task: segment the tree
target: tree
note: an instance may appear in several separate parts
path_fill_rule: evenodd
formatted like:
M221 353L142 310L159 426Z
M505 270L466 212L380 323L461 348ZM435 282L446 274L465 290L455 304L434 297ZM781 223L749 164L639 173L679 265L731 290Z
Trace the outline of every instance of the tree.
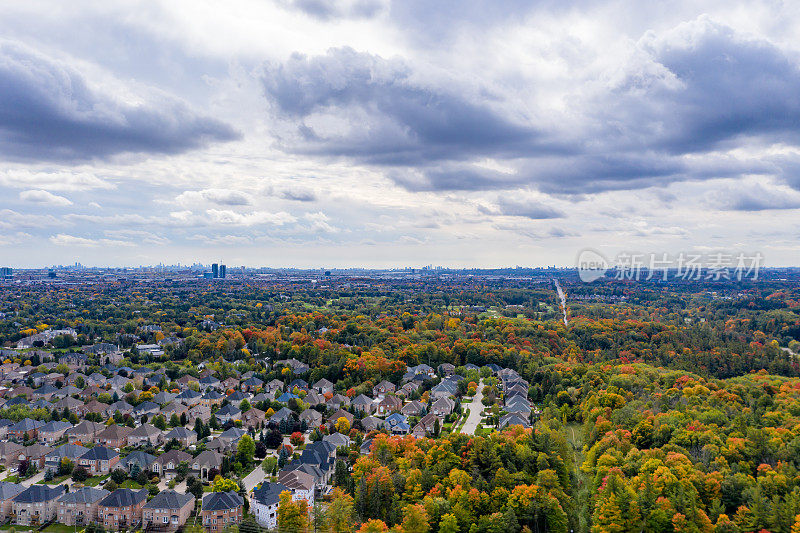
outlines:
M246 434L241 437L237 446L237 459L244 465L250 464L253 461L255 453L255 444L253 440L249 435Z
M418 503L413 505L407 505L404 510L404 517L402 523L402 529L403 533L426 533L430 530L429 517L424 507Z
M259 440L255 445L254 457L261 459L265 458L267 454L267 448L265 443Z
M345 434L350 431L350 423L345 417L341 417L337 419L335 424L335 428L337 432Z
M438 533L459 533L458 522L455 515L447 513L443 515L440 521L439 526Z
M381 520L377 519L370 519L363 523L357 533L383 533L389 531L386 523Z
M59 476L68 475L72 473L75 466L74 462L70 459L66 457L63 457L59 464L58 473Z
M331 533L349 533L353 531L354 501L353 497L337 487L332 494L332 499L328 507L327 512L328 528Z
M128 478L127 473L124 469L117 468L112 471L110 476L113 481L119 485L124 482Z
M162 415L158 415L153 418L152 422L154 426L163 431L166 430L167 425L165 417Z
M296 502L292 501L292 497L290 491L285 491L280 494L277 515L277 527L279 531L285 531L295 533L306 533L308 530L308 511L306 501L301 499Z
M187 476L187 492L193 494L198 501L202 498L204 490L203 489L203 482L193 476Z
M72 481L81 483L85 481L90 477L88 471L84 467L78 466L73 469L72 475Z
M224 478L220 475L217 475L214 479L212 486L212 492L223 492L236 491L238 492L239 488L238 484L234 481L230 479Z
M173 413L170 418L169 425L172 427L176 427L181 425L181 421L179 417L176 413Z
M302 433L298 431L297 432L293 432L290 437L290 443L296 447L301 445L304 441L304 437Z

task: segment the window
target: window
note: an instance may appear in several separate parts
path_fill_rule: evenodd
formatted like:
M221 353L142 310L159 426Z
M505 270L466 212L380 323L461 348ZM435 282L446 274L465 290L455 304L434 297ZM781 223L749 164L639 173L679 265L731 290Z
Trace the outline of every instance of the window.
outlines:
M163 523L167 524L168 522L168 518L169 517L165 516L163 518Z

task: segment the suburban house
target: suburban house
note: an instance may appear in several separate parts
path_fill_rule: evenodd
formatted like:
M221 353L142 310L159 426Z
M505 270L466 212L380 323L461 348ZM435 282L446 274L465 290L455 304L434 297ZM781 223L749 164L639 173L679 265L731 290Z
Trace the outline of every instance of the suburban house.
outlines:
M323 378L313 384L312 387L314 390L320 394L333 393L334 389L334 384L328 380Z
M61 463L64 458L69 459L74 464L78 464L78 459L88 451L88 449L80 445L72 444L64 444L46 453L44 460L44 467L46 471L57 471Z
M43 422L29 418L24 418L17 423L9 427L8 432L8 437L23 440L26 438L31 439L35 439L37 436L38 429L44 425Z
M112 529L116 530L125 529L140 522L142 508L147 500L148 489L133 490L124 488L116 490L100 500L98 507L98 522L102 523L107 529Z
M205 480L213 479L209 474L212 470L218 473L220 470L222 463L222 454L209 450L201 452L190 464L191 471L200 479Z
M184 446L188 446L197 442L197 434L193 430L189 430L182 426L178 426L169 431L164 437L165 442L169 442L174 439Z
M69 422L59 421L52 421L45 424L38 429L38 435L39 441L43 444L52 445L62 439L66 430L74 427Z
M431 413L429 413L422 418L412 431L415 437L422 438L429 434L433 434L435 432L437 420L440 430L443 426L442 419Z
M78 465L84 468L93 476L102 475L109 473L119 461L120 457L119 453L112 449L102 446L95 446L89 450L78 459Z
M142 513L142 525L146 530L151 527L161 530L175 530L182 526L188 519L192 510L194 509L195 499L192 494L185 494L179 493L173 490L166 490L161 492L143 506Z
M242 414L241 410L237 407L231 404L227 404L214 412L214 415L221 424L224 424L232 420L240 419Z
M351 407L357 411L362 411L366 414L370 414L374 411L375 405L373 399L363 394L360 394L354 398L351 402Z
M250 428L255 428L265 421L265 412L256 408L252 408L247 411L241 414L241 419L244 426Z
M95 441L105 446L111 448L122 448L126 446L128 436L133 430L133 428L116 424L111 424L98 434Z
M306 422L307 427L312 428L317 427L322 424L323 418L322 413L314 409L307 409L300 413L299 418L301 422Z
M128 445L131 446L155 445L161 442L162 436L162 431L150 424L146 423L139 426L129 433L127 437Z
M393 393L396 391L396 387L393 383L383 380L373 388L373 395L377 398L381 399L388 393Z
M34 484L22 491L13 498L12 503L12 512L14 513L16 523L20 525L31 526L43 524L53 519L56 514L56 500L66 492L66 486L62 485L51 486Z
M66 526L81 526L93 522L97 520L99 502L111 493L107 490L90 487L82 487L72 492L66 493L57 500L57 521Z
M7 467L18 462L18 457L24 446L14 442L6 441L4 442L0 442L0 464Z
M11 515L13 499L26 488L23 486L18 484L2 481L0 481L0 520L5 521Z
M385 415L393 412L398 411L402 408L402 400L395 396L387 395L378 402L376 410L376 414L381 415Z
M103 431L106 427L105 425L98 423L86 421L82 421L77 425L65 431L65 435L71 444L91 443L96 441L98 434Z
M347 396L340 394L334 394L326 403L326 407L333 410L350 406L350 400Z
M444 417L452 413L456 405L454 400L450 398L439 398L431 404L430 411L433 414L437 416Z
M244 500L234 491L227 492L215 492L205 495L202 502L201 521L204 527L210 531L221 531L227 526L240 523L243 516L243 510Z
M281 493L286 492L292 493L290 489L281 483L272 483L265 481L253 491L253 496L251 502L251 512L253 512L259 525L268 529L273 530L277 528L277 510Z
M36 466L37 470L41 470L44 466L45 462L45 455L53 449L49 446L38 444L35 444L25 447L20 451L19 460L26 460L30 463Z
M149 469L156 457L143 451L137 450L127 455L127 456L118 463L118 467L123 469L130 473L132 473L137 467L139 471L144 471Z
M309 507L313 507L315 494L315 478L311 475L299 469L295 470L282 470L278 476L278 482L291 490L293 500L303 499L307 502Z
M173 449L156 458L151 465L150 470L154 473L168 480L172 479L176 474L176 469L181 462L187 462L187 464L192 461L192 456L189 454L180 450Z

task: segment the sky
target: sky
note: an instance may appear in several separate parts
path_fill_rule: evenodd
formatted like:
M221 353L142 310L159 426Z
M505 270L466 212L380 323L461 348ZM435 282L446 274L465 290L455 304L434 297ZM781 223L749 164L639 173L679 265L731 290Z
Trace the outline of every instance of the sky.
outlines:
M767 266L799 265L800 247L800 2L773 0L642 1L492 0L269 0L106 2L30 0L0 3L0 264L21 268L75 263L106 267L222 261L228 265L311 268L423 266L472 267L573 265L580 250L591 247L604 253L759 252Z

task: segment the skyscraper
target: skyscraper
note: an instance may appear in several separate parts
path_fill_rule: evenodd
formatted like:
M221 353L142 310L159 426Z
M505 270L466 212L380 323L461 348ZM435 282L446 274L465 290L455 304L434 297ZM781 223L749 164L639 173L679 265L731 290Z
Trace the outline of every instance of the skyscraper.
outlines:
M219 277L222 278L226 278L226 266L225 264L221 264L219 267Z
M219 267L217 263L213 263L212 266L212 278L218 278L219 276Z

